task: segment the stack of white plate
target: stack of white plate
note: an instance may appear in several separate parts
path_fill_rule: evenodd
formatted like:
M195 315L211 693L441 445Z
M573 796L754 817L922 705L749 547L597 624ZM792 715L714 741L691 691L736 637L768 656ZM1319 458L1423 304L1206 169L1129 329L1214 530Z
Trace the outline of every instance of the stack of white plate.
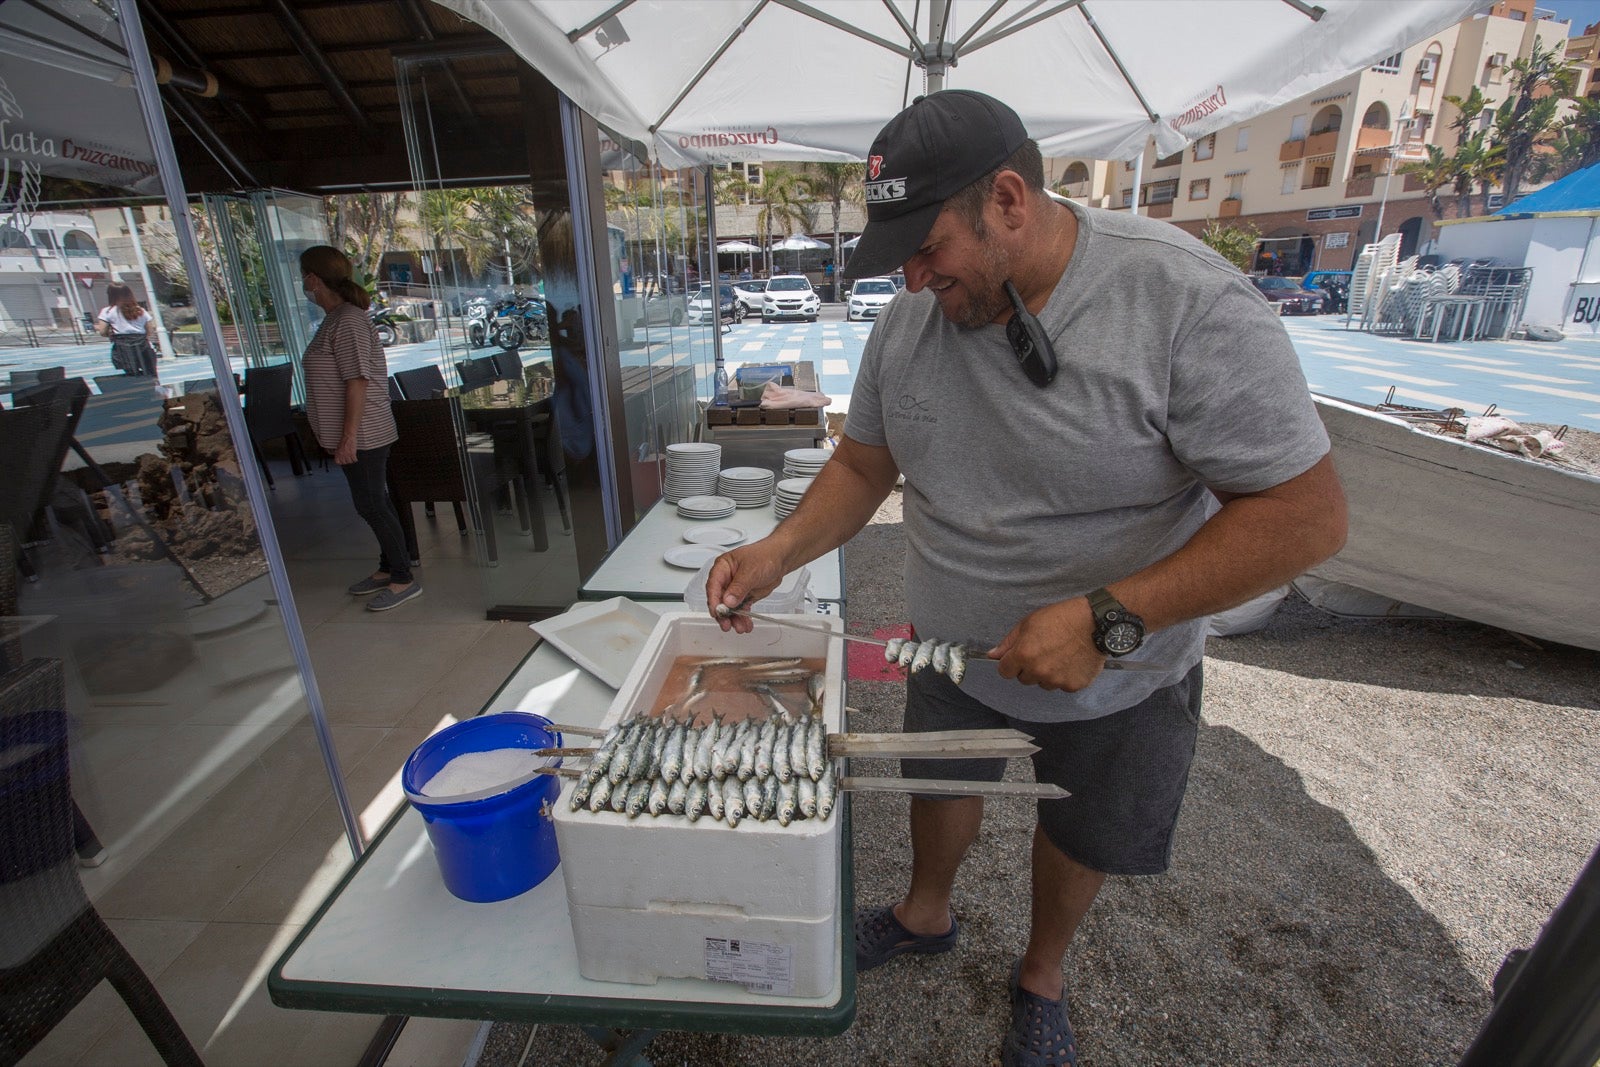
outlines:
M746 467L734 467L723 470L718 477L716 490L719 495L732 499L739 508L763 507L771 501L776 477L773 471L764 468Z
M685 497L677 502L677 513L682 517L695 520L710 520L727 518L735 513L736 506L733 500L726 497L713 495L697 495Z
M812 484L813 478L787 478L776 483L774 498L774 512L780 520L792 513L802 497Z
M713 443L676 443L667 446L667 465L662 497L670 503L677 503L686 497L716 493L717 488L717 476L720 468L721 446Z
M787 478L811 478L816 476L832 456L832 451L819 448L799 448L786 451L783 474Z

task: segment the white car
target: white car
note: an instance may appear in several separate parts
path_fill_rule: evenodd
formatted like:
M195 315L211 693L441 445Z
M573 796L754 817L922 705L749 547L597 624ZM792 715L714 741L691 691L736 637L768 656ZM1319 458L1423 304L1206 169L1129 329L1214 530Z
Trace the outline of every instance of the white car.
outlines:
M898 293L899 289L889 277L878 277L862 279L856 282L850 292L847 315L850 321L857 321L875 319L883 307Z
M736 298L749 314L761 314L764 294L768 282L764 279L747 279L732 282Z
M820 311L820 299L804 275L786 275L772 278L768 281L762 303L762 317L764 322L787 318L799 318L809 322L817 322Z
M704 286L688 301L687 316L689 324L710 324L716 316L713 310L713 288L710 284ZM734 289L728 283L723 283L718 286L720 293L718 301L721 320L737 323L742 321L745 316L745 308L736 298Z

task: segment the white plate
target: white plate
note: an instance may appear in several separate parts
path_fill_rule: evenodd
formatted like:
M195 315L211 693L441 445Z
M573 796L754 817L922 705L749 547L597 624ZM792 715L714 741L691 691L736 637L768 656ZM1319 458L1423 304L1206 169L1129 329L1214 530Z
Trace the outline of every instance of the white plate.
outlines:
M578 604L564 614L531 623L530 628L588 672L612 688L620 688L643 648L659 618L655 610L623 597L617 597L602 602Z
M663 555L664 561L673 566L685 569L698 571L707 561L722 554L721 548L714 546L687 544L668 549Z
M685 542L696 545L731 547L742 543L746 537L745 533L738 529L724 526L714 526L688 530L682 535Z

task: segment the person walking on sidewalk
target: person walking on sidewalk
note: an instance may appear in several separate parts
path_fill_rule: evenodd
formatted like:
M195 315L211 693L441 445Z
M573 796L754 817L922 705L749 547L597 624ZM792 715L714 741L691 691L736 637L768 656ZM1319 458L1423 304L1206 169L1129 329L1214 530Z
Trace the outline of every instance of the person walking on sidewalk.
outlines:
M1076 1044L1064 1004L1062 964L1075 932L1108 875L1156 875L1166 870L1198 732L1205 618L1278 586L1340 549L1345 535L1344 502L1323 430L1284 328L1241 273L1169 223L1057 201L1044 190L1041 154L1010 107L983 94L951 89L920 98L881 130L865 173L868 223L845 276L886 276L903 265L907 289L885 308L867 343L839 447L793 514L765 539L721 555L707 577L708 605L734 607L768 594L787 572L850 539L904 476L905 598L917 636L989 648L990 663L971 663L960 686L934 670L908 677L905 731L1012 726L1036 737L1035 776L1066 788L1069 798L1039 803L1032 849L1032 919L1025 950L1011 972L1011 1023L1001 1051L1005 1065L1075 1064ZM904 899L856 915L856 967L864 972L902 954L949 951L959 935L950 900L957 871L981 824L982 798L911 800L912 871ZM999 780L1003 761L903 761L905 776ZM1146 670L1105 671L1109 656ZM721 624L745 632L757 624L737 616Z
M138 303L131 287L121 283L113 283L107 286L108 305L98 312L94 325L95 331L112 342L111 361L114 367L127 375L155 377L157 373L156 328L154 317Z
M390 449L398 437L387 387L388 374L384 352L366 310L371 304L367 291L353 280L349 258L331 246L313 246L300 255L305 295L326 313L303 358L308 417L315 436L347 478L357 512L373 530L381 550L377 570L348 587L352 596L372 596L367 610L384 612L421 595L423 586L413 576L401 521L387 489L386 470Z

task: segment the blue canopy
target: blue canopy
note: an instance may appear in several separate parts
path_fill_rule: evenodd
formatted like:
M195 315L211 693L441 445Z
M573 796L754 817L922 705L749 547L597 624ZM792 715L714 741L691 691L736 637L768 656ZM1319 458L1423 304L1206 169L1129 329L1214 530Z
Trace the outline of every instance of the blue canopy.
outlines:
M1572 174L1542 189L1521 197L1492 214L1498 216L1525 216L1537 214L1564 212L1600 211L1600 164L1596 164Z

